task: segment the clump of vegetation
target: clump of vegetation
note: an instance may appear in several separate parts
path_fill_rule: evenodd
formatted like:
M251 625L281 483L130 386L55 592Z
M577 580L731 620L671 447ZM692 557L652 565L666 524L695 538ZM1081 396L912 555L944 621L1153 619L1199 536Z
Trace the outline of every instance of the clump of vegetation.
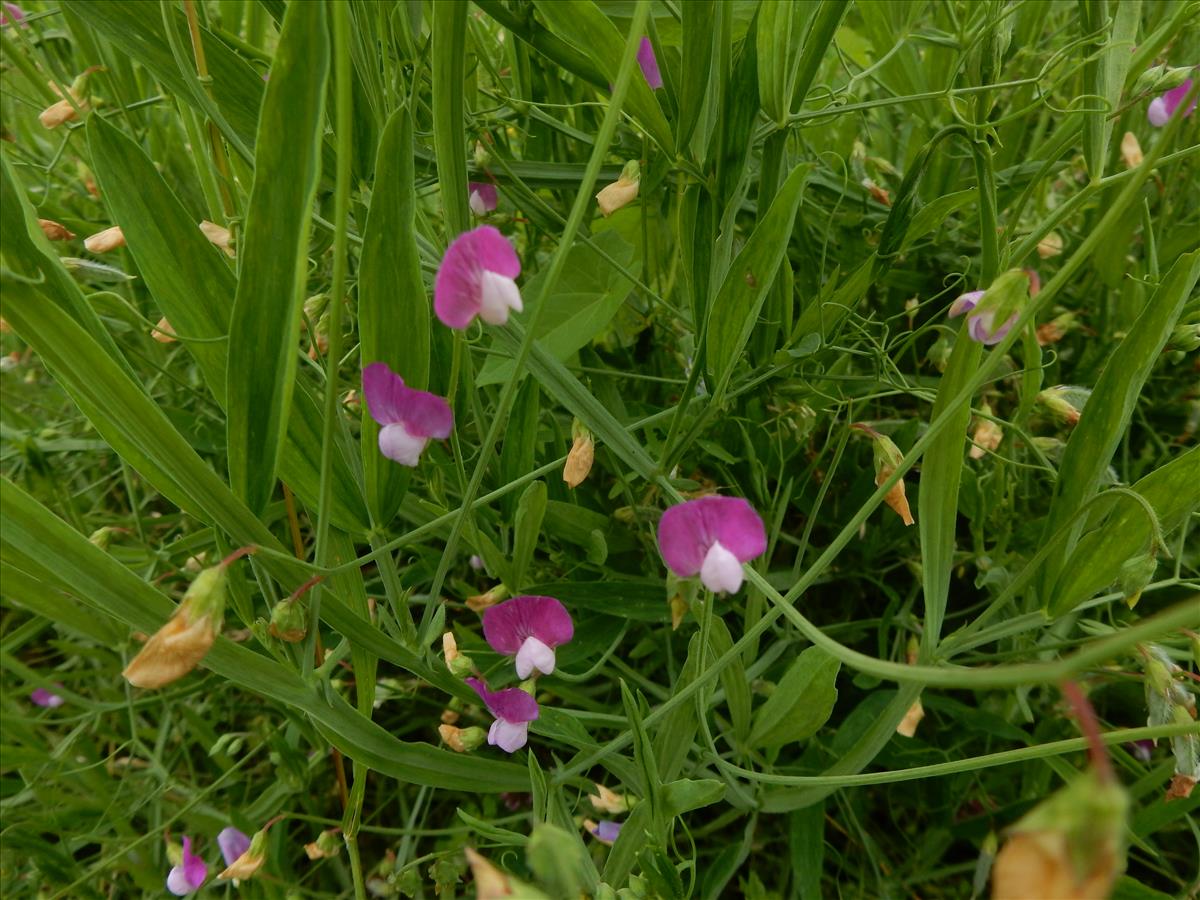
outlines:
M3 292L2 560L4 729L0 890L11 896L488 897L1184 897L1197 891L1200 640L1196 520L1200 491L1198 124L1200 37L1194 3L703 0L30 0L4 4L0 286Z

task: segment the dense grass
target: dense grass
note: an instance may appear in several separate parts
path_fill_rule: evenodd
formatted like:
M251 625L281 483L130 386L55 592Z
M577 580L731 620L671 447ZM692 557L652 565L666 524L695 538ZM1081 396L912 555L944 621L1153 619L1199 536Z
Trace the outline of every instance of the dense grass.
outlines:
M7 896L118 897L160 894L185 834L216 875L220 829L267 830L263 870L227 892L259 897L476 896L465 847L550 897L968 897L985 894L998 845L1036 803L1112 764L1130 807L1102 822L1129 849L1114 897L1189 897L1200 887L1200 795L1164 800L1174 775L1200 775L1195 705L1200 658L1199 450L1200 218L1196 114L1152 124L1149 106L1200 60L1200 6L1178 0L1039 2L599 0L290 0L30 0L2 32L3 426L1 889ZM438 725L488 726L491 718L462 678L474 665L494 688L516 686L512 665L484 642L478 609L517 593L557 596L575 619L524 749L453 752ZM711 492L747 500L764 519L768 550L747 564L743 589L717 595L664 567L656 529L664 508ZM523 314L452 331L433 314L434 279L450 241L481 224L495 226L520 257ZM135 688L120 675L203 568L250 545L256 551L230 565L223 634L193 673L155 690ZM380 361L451 404L455 427L410 469L385 458L362 394L362 366ZM959 294L991 288L981 302L1013 326L985 345L949 309ZM593 196L637 160L638 198L605 218ZM595 462L576 488L563 482L568 450L593 441ZM587 798L598 782L638 802L629 813L602 812ZM83 238L119 224L126 245L90 253ZM584 819L626 823L612 848L592 837ZM496 185L498 208L477 216L469 183ZM89 69L57 127L38 120ZM195 227L203 219L233 231L229 256ZM664 85L647 82L641 38L649 36ZM49 242L37 219L57 221L74 237ZM445 665L444 631L470 660ZM902 482L915 526L892 511ZM49 709L30 701L38 687L65 701Z

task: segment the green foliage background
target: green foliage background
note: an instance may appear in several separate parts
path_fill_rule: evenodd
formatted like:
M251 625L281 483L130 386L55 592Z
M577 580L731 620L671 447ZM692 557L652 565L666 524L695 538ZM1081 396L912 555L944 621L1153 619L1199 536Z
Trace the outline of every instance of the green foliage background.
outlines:
M1194 513L1200 504L1197 120L1147 123L1150 66L1198 62L1200 6L1176 0L1050 2L466 0L29 0L23 24L3 27L3 377L1 890L16 897L135 896L163 891L169 839L191 834L211 864L220 827L270 828L265 871L236 890L250 897L474 895L461 848L470 845L549 896L968 897L984 893L997 834L1086 766L1085 746L1055 687L1068 677L1086 685L1132 805L1120 898L1183 896L1196 889L1199 798L1162 802L1175 764L1165 740L1144 763L1128 742L1196 733L1192 724L1147 725L1139 646L1153 640L1191 671L1185 629L1200 630ZM543 708L526 752L454 754L437 740L444 709L486 726L471 692L440 661L440 634L449 629L496 687L512 669L488 649L467 598L495 589L558 596L576 616L576 636L537 691ZM706 489L749 499L767 523L769 546L738 595L713 599L666 575L654 537L662 508ZM431 315L432 278L447 243L471 226L467 182L497 183L500 208L487 216L518 248L526 310L505 325L451 333ZM186 589L192 567L250 543L260 550L233 570L225 633L197 672L157 693L131 689L119 672ZM361 365L379 360L452 402L457 429L410 473L381 458L358 392ZM1024 267L1041 283L1007 338L985 349L944 316L953 297ZM594 781L639 799L612 849L581 831ZM312 578L307 640L285 645L266 632L271 607ZM642 163L639 200L604 220L592 198L632 158ZM559 475L577 424L594 434L597 460L587 481L571 491ZM37 117L91 66L86 109L54 131ZM905 461L879 486L859 422L892 437ZM1071 428L1037 398L1052 385L1069 384L1083 415ZM83 250L83 236L120 224L128 246L101 258ZM652 40L665 85L651 91L634 57L643 34ZM901 476L918 524L907 530L881 500ZM347 852L310 863L302 845L336 826ZM1005 431L996 451L968 458L969 436L987 418ZM1150 553L1159 564L1132 610L1127 566ZM233 229L237 256L227 259L195 226L205 218ZM42 711L27 701L32 687L56 689L67 703ZM895 731L918 697L927 715L911 739ZM80 237L47 241L36 219L54 219ZM180 339L163 345L150 334L164 316ZM1126 131L1139 139L1144 162L1122 157Z

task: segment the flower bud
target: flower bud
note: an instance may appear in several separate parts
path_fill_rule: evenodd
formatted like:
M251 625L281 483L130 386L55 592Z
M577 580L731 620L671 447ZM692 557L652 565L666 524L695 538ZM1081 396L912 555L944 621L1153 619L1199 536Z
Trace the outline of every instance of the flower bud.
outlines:
M575 488L587 478L594 461L594 441L590 431L580 424L576 430L572 447L569 453L563 469L563 480L571 488Z
M233 247L233 235L229 229L206 220L199 223L199 228L208 240L224 252L228 257L233 258L235 254Z
M1046 235L1038 242L1037 249L1038 254L1041 259L1046 259L1061 255L1063 248L1063 240L1061 236L1055 232L1051 232Z
M892 202L889 192L875 183L870 177L864 177L861 182L862 187L878 202L886 206L890 207Z
M630 805L626 797L615 792L598 783L595 783L597 793L588 797L594 808L603 813L614 814L621 814L629 811Z
M626 163L618 180L608 185L596 194L596 199L602 214L606 217L627 205L637 198L640 184L640 166L637 160L631 160Z
M57 101L46 108L39 115L39 120L44 128L53 129L74 120L77 116L76 106L79 110L86 111L88 107L87 100L71 91L74 104L65 98ZM62 97L61 92L53 82L49 85L55 93Z
M1143 162L1144 157L1143 152L1137 137L1133 132L1126 132L1123 137L1120 144L1120 150L1122 158L1127 168L1135 168Z
M853 428L865 434L872 439L874 464L876 474L875 481L876 486L883 484L895 471L903 459L903 455L891 439L866 425L854 425ZM893 485L884 498L884 502L898 514L907 527L915 523L906 497L903 477Z
M917 726L924 717L925 713L921 702L918 698L910 707L902 720L896 728L896 732L902 736L909 738L914 737Z
M475 896L480 900L494 900L507 897L514 896L509 877L472 848L466 847L464 852L474 880Z
M1191 75L1192 71L1191 67L1169 67L1164 64L1149 68L1139 76L1135 83L1133 90L1134 95L1144 92L1160 92L1169 90L1177 87L1184 83Z
M976 429L972 438L972 445L968 454L971 459L982 459L987 453L996 451L1003 438L1003 429L990 418L980 417L977 421ZM989 405L985 403L981 408L985 416L990 416L992 411Z
M487 741L487 732L479 727L473 727L462 729L450 724L443 723L439 725L438 732L444 743L453 750L460 753L473 751Z
M267 833L265 829L257 832L251 840L249 848L217 875L217 880L246 880L254 876L266 861L266 839Z
M339 855L342 845L342 840L338 837L338 830L330 829L321 832L316 841L305 845L304 849L309 859L314 860Z
M1157 569L1157 561L1152 551L1129 559L1121 567L1118 582L1123 593L1127 604L1131 609L1135 607L1140 598L1142 592L1152 580Z
M158 688L177 680L192 670L207 654L221 628L226 600L226 565L219 565L204 570L195 578L172 617L151 637L125 669L122 675L135 687Z
M1124 831L1129 799L1123 788L1112 780L1105 780L1089 770L1035 808L1017 823L996 858L993 870L993 900L1029 900L1033 898L1062 898L1066 900L1102 900L1107 897L1124 864Z
M88 251L97 254L108 252L125 246L125 239L121 226L113 226L109 228L85 238L84 245Z
M1045 346L1059 342L1067 333L1075 327L1076 321L1076 315L1072 312L1065 312L1038 327L1036 331L1036 335L1039 346Z
M444 632L443 637L443 658L447 667L454 676L461 678L466 677L474 673L476 668L472 660L458 650L456 641L452 632Z
M1059 420L1072 427L1077 424L1081 416L1081 410L1090 395L1090 391L1086 389L1067 385L1058 385L1041 391L1035 399Z
M288 643L296 643L303 640L308 632L307 612L302 603L297 600L284 599L277 602L273 608L268 629L270 636Z
M508 592L504 585L500 584L482 594L468 597L466 601L467 606L473 611L478 613L491 606L503 600L508 596Z
M168 320L164 315L151 331L151 337L156 341L160 343L167 344L176 342L175 331Z
M47 239L53 241L65 241L75 239L76 235L61 224L52 220L39 218L38 223Z
M121 529L111 526L103 526L92 533L88 539L90 543L102 550L107 550L111 543L112 537L115 533Z
M1200 321L1191 323L1179 323L1173 330L1169 338L1166 349L1170 351L1188 353L1200 348Z

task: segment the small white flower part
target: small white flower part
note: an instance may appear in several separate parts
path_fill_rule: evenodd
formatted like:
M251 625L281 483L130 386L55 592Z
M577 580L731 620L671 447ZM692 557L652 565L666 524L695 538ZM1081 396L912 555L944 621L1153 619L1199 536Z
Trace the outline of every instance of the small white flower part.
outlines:
M481 195L478 190L473 190L469 196L469 207L472 213L477 216L483 216L487 214L488 210Z
M380 450L387 457L406 466L417 466L421 454L428 442L429 438L416 436L409 433L402 423L398 422L381 427L378 437Z
M479 316L487 323L493 325L502 325L507 322L509 310L521 312L523 307L519 290L513 279L485 269L482 273L480 281L481 287Z
M530 636L525 639L517 653L515 659L516 670L519 677L524 680L529 677L535 669L544 674L549 675L554 672L556 659L554 650L549 646L534 636Z
M512 753L524 746L527 742L528 736L528 722L512 722L498 717L491 725L488 735L488 741L489 745L499 746L504 752Z
M723 591L732 593L738 591L742 584L744 575L741 563L735 555L718 541L712 544L705 557L700 572L701 582L714 593Z

